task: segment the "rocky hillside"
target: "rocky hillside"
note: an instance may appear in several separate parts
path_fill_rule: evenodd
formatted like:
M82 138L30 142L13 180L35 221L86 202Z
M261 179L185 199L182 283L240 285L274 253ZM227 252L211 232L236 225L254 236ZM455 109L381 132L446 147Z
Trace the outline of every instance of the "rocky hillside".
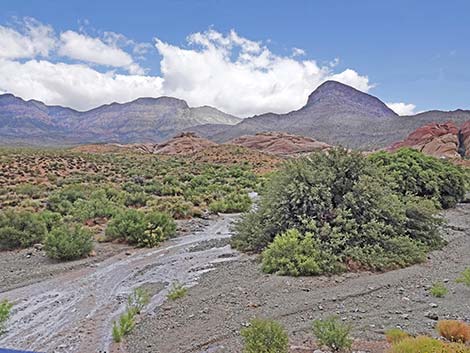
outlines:
M285 114L265 114L245 119L237 125L224 127L211 125L197 127L193 130L204 136L219 142L229 141L244 135L252 135L259 132L272 131L281 131L311 137L332 145L340 145L351 148L366 150L371 150L385 147L404 138L419 127L432 122L443 123L447 121L452 121L459 125L470 119L470 111L458 110L450 112L436 111L431 111L411 116L399 116L377 98L348 86L334 81L328 81L317 88L310 96L305 106L298 110Z
M230 141L227 143L254 149L266 153L282 156L287 156L307 153L329 149L331 146L325 143L306 137L279 132L269 132L265 133L259 133L255 135L246 135Z
M143 152L155 154L172 155L191 155L201 150L217 145L218 144L209 140L202 138L191 132L182 133L162 143L158 144L138 144L134 145L134 148Z
M122 104L116 103L106 105L84 112L79 112L72 109L58 106L49 106L33 100L27 101L9 94L0 95L0 139L3 144L11 144L54 145L99 142L117 142L121 143L144 142L160 142L178 132L197 125L210 124L221 124L225 126L237 123L240 119L209 107L190 108L185 101L169 97L151 98L140 98L134 101Z

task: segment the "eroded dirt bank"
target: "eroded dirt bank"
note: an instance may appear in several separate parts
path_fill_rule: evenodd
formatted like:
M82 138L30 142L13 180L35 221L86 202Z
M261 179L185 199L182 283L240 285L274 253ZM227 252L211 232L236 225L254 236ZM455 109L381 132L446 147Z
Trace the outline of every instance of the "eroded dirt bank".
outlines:
M363 273L347 274L330 278L289 278L262 274L255 258L243 255L239 260L218 265L216 270L204 275L197 286L190 289L188 296L174 302L167 302L146 317L128 338L123 350L132 353L242 352L239 330L253 317L268 317L280 321L289 331L292 346L312 347L311 320L333 315L337 315L354 326L354 337L365 340L383 340L383 330L398 326L412 333L434 334L435 318L454 318L470 321L470 289L455 283L455 279L464 268L470 266L470 204L462 204L455 209L446 211L445 215L449 223L444 229L444 235L450 242L443 250L433 252L426 263L395 271L379 274ZM450 293L445 298L437 299L428 294L428 288L436 281L445 281ZM380 352L381 348L370 348L371 352Z
M189 286L195 284L201 274L208 271L214 263L226 260L236 254L222 240L230 236L229 226L235 216L225 216L205 221L200 231L192 231L188 235L173 239L154 249L133 249L129 255L122 251L101 262L82 266L74 270L51 271L52 278L44 280L43 272L38 276L42 281L38 282L29 276L20 277L23 281L9 281L11 289L2 288L0 292L0 300L7 299L14 303L6 334L0 337L0 346L5 347L45 352L70 353L76 352L87 353L109 351L111 344L111 331L112 323L125 308L126 299L134 288L143 286L153 295L147 310L152 311L163 302L170 287L176 281ZM214 241L218 246L212 247Z

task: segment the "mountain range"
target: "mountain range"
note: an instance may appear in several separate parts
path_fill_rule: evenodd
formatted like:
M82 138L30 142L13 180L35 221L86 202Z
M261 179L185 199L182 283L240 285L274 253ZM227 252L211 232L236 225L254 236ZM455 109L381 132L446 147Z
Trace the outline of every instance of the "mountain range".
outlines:
M244 135L252 135L259 132L272 131L279 131L311 137L332 145L340 145L351 148L369 150L385 147L397 141L403 140L409 133L426 124L453 121L458 127L470 119L470 110L440 111L430 111L411 116L399 116L384 103L377 98L335 81L327 81L318 87L309 97L305 105L298 110L283 114L268 113L243 119L227 114L208 106L192 108L183 100L168 97L152 98L141 98L125 104L114 103L83 112L59 106L49 106L34 100L26 101L10 94L0 95L0 144L45 145L66 145L109 142L130 143L160 142L178 133L190 131L217 142L225 142Z

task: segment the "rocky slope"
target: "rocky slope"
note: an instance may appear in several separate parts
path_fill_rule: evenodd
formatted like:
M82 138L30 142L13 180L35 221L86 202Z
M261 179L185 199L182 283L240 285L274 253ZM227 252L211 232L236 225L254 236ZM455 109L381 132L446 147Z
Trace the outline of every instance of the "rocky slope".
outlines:
M269 113L245 119L236 125L223 127L213 125L199 126L192 129L204 136L219 142L226 142L244 135L252 135L259 132L268 131L281 131L311 137L332 145L340 145L351 148L366 150L371 150L386 147L396 141L402 140L409 134L421 126L434 122L440 123L451 121L459 125L470 119L470 111L458 110L450 112L438 111L431 111L411 116L399 116L377 98L348 86L334 81L327 81L316 89L310 96L305 106L298 110L285 114L277 114Z
M9 94L0 95L0 139L3 144L34 144L52 145L105 142L131 143L136 142L160 142L178 132L196 125L213 124L236 124L240 119L209 107L190 108L185 101L170 97L150 98L141 98L124 104L114 103L83 112L79 112L72 109L58 106L49 106L33 100L27 101Z
M470 120L468 121L462 125L460 133L460 138L461 146L463 146L462 150L461 148L461 153L463 153L466 157L470 157Z
M403 147L410 147L418 150L424 153L435 157L456 158L460 158L459 149L459 129L454 123L450 122L442 124L434 123L428 124L419 128L412 133L404 140L393 144L389 149L389 150L393 151Z
M138 144L134 145L135 149L148 153L156 154L171 155L182 155L186 156L207 148L218 145L217 144L209 140L202 138L191 132L182 133L162 143L158 144Z
M228 143L254 149L263 152L283 156L293 155L325 150L332 147L325 143L306 137L279 132L266 132L264 133L258 133L255 135L245 135L230 141Z

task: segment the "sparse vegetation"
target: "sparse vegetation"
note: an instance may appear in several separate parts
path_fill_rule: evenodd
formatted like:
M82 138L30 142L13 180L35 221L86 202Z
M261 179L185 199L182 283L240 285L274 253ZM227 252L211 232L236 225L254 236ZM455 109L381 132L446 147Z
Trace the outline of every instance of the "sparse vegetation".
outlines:
M5 328L6 323L10 316L10 312L13 305L9 302L9 301L5 300L1 302L0 303L0 335L1 335L5 332L6 326Z
M470 342L470 325L467 324L461 321L453 320L442 320L437 323L437 330L440 335L441 336L446 339L453 342L458 342L463 343Z
M467 267L456 280L457 283L459 283L463 284L468 287L470 287L470 267Z
M126 311L122 314L120 316L118 321L113 322L112 333L113 340L117 343L119 343L122 341L123 337L129 334L135 326L135 317L140 314L143 309L149 302L149 294L144 289L140 288L136 288L133 292L128 298L128 301Z
M188 289L181 284L177 282L175 283L173 283L167 296L168 298L169 299L174 301L183 297L187 294Z
M448 292L448 290L445 285L441 282L437 282L433 284L429 291L431 295L437 298L440 298L445 297L445 296Z
M343 323L336 317L333 317L322 320L315 320L312 325L313 329L313 332L319 343L321 345L329 347L332 351L336 352L344 350L349 350L352 344L352 340L350 336L351 327Z
M288 353L288 337L283 327L278 323L272 320L252 319L249 326L240 331L244 341L244 353Z

